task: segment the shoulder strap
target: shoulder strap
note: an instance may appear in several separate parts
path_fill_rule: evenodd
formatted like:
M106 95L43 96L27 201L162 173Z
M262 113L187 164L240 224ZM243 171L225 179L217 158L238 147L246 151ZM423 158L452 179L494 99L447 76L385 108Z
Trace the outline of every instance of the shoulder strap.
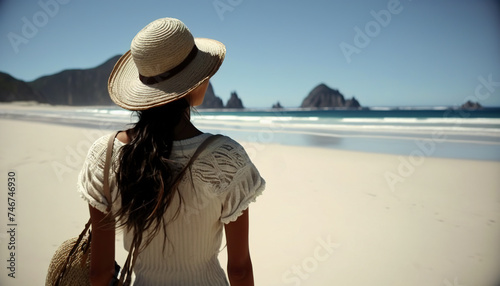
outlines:
M111 208L112 204L112 199L109 184L109 174L111 166L111 160L113 151L114 141L117 135L120 131L115 131L110 137L108 141L106 152L106 159L104 168L103 189L104 194L108 203L107 210L109 212Z

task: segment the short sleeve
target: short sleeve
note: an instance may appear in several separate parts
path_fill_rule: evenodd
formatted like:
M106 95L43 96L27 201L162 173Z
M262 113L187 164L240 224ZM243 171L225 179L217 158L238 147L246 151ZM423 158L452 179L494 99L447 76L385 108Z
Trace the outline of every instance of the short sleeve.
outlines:
M108 202L103 193L103 172L105 161L105 154L107 147L109 136L104 136L95 141L89 150L77 180L77 190L83 199L87 201L90 205L104 213L107 213Z
M248 207L250 203L255 201L258 196L261 195L265 188L265 181L261 176L255 165L253 164L242 146L228 137L224 137L223 142L218 145L208 156L203 156L198 162L195 173L195 177L204 181L219 199L221 203L221 214L220 221L226 224L236 220Z
M250 203L256 201L257 196L261 195L265 187L265 180L260 175L256 167L249 161L247 165L238 172L234 179L235 183L230 185L223 193L222 202L221 222L226 223L234 221L241 215L243 211L247 209Z

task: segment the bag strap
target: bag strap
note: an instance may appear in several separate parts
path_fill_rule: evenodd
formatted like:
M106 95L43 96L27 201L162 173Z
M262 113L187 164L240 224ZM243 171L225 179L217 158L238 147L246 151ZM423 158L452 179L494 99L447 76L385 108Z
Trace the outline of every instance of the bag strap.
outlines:
M217 139L223 136L219 134L215 135L212 135L205 139L198 147L188 162L177 176L176 180L177 179L179 179L183 177L188 169L191 170L191 167L193 163L197 158L206 148L209 145Z
M109 186L109 171L110 167L113 148L114 139L119 132L120 131L116 131L109 139L107 148L106 153L106 158L104 170L104 194L108 202L107 212L109 212L111 208L111 196ZM70 261L85 235L90 228L91 224L91 220L90 217L87 223L86 223L84 228L82 232L81 232L69 253L55 282L54 285L58 286L61 282L65 274L70 263Z
M190 167L192 164L196 159L204 150L204 149L218 138L223 137L223 135L217 134L216 135L212 135L210 136L202 142L196 150L195 152L186 166L186 167Z
M112 204L112 199L111 192L109 184L109 175L112 163L111 163L114 145L114 141L116 137L120 131L115 131L109 138L106 151L106 157L104 169L103 180L103 189L104 195L108 203L107 210L108 214L111 210ZM132 258L134 261L137 255L137 252L133 252L129 252L124 266L124 270L126 269L125 266L128 266L127 263ZM121 286L130 284L129 280L127 284L123 284L123 280L120 280L117 285ZM129 271L122 271L121 275L122 277L125 273Z
M135 265L136 260L139 253L139 249L136 245L132 245L122 270L118 284L119 286L126 285L130 285L131 281L132 271ZM196 159L206 148L209 145L217 139L224 136L218 134L216 135L211 135L200 144L193 155L189 161L180 173L179 176L183 176L185 174L186 170L191 168L191 166ZM112 142L115 142L110 140L110 142L108 146L112 146ZM141 241L137 242L140 246Z
M85 225L84 229L83 230L77 239L69 253L65 260L60 272L59 271L59 275L53 285L58 286L59 286L62 280L63 279L68 267L70 264L70 260L72 259L73 255L78 248L87 231L89 230L91 223L91 219L89 219L89 220Z
M113 151L114 141L116 137L120 131L115 131L110 137L108 141L106 152L106 159L104 168L103 189L104 194L108 203L107 209L108 213L111 209L112 204L112 200L110 188L109 183L109 176L111 165L111 160Z

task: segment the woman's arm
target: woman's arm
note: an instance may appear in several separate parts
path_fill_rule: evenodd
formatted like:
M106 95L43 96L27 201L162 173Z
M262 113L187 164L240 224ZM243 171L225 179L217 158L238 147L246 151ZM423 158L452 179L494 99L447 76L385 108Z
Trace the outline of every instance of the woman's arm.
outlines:
M115 228L113 223L110 224L109 220L105 219L106 215L100 211L89 205L90 214L92 223L91 252L90 281L92 286L108 286L114 275L115 253Z
M249 221L248 208L239 216L237 220L225 225L226 240L227 244L228 260L227 271L231 286L252 286L254 285L252 264L250 256L248 238Z

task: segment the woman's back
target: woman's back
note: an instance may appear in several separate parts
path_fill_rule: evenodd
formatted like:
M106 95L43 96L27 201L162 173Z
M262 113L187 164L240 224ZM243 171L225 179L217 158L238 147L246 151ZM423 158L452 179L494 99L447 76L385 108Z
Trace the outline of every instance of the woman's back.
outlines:
M164 215L164 222L167 222L165 241L163 229L159 231L145 249L141 250L134 268L136 285L227 285L225 274L218 261L217 257L220 250L224 223L234 221L263 190L265 183L241 146L229 137L220 137L206 147L194 162L189 170L181 180L176 194ZM96 141L90 150L79 180L78 189L92 206L102 211L106 209L107 204L102 191L102 168L104 164L104 157L108 135ZM173 170L178 173L189 161L200 144L208 138L211 134L202 134L189 139L174 141L171 155L169 159ZM114 200L112 209L113 213L121 207L121 201L116 183L115 172L111 172L110 181L111 189ZM116 170L119 163L118 156L120 148L126 144L115 138L113 157L113 165ZM129 251L133 236L133 232L124 232L124 247Z

